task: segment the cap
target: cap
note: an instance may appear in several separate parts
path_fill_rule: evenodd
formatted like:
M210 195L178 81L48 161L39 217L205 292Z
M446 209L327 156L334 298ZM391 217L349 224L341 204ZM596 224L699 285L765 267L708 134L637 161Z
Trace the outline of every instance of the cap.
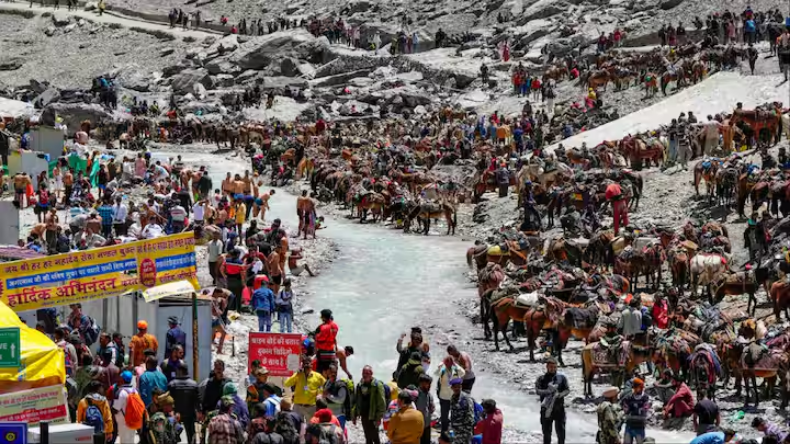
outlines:
M644 382L642 379L638 378L634 378L632 384L635 387L640 386L638 387L642 387L644 386Z
M332 418L332 412L330 409L326 408L324 409L319 410L315 413L315 417L322 423L327 423L331 422Z
M175 325L179 324L178 319L176 316L170 316L168 319L169 324L174 325Z
M262 367L257 369L253 372L254 376L265 376L269 375L269 372L267 368L266 367Z
M457 378L454 378L449 381L449 385L453 386L454 385L458 385L462 384L463 381L462 378L455 377Z
M148 328L148 324L147 321L143 320L139 320L137 324L137 328L143 330Z
M133 376L133 375L130 371L126 370L125 370L120 375L124 383L129 384L127 383L131 383Z
M604 390L604 391L602 395L606 398L612 398L616 397L619 393L619 388L614 386L612 386Z
M550 357L544 361L546 362L544 363L548 364L552 364L557 365L558 363L557 359L553 357Z
M228 383L224 385L223 392L223 396L229 396L234 395L238 393L238 388L236 384L234 383Z

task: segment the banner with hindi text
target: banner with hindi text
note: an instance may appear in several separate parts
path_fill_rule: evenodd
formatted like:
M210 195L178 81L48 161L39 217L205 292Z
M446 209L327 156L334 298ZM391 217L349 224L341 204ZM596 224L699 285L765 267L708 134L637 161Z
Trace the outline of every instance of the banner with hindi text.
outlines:
M133 291L145 289L163 283L179 280L187 280L197 287L197 281L193 231L181 234L93 249L26 260L0 263L0 300L16 312L65 305L116 296Z

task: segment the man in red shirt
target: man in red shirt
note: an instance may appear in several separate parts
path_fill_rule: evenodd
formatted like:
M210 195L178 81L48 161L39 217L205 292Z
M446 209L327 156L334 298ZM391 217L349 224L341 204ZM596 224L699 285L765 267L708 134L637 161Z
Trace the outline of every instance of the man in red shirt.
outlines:
M502 444L503 413L496 407L496 402L491 399L485 399L481 404L486 415L475 425L474 432L475 435L482 435L482 444Z
M332 311L328 309L321 310L321 319L323 323L315 330L315 337L317 356L317 364L316 368L318 372L322 372L337 360L336 349L337 351L337 336L339 328L333 319Z

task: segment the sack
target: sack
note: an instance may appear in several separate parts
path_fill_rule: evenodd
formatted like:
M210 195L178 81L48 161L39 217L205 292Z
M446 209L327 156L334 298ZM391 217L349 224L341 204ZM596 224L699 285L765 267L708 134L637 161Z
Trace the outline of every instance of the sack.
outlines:
M84 334L84 338L86 345L90 347L92 345L97 341L99 336L101 332L101 327L97 323L92 317L88 317L89 322L89 326L86 330Z
M138 430L142 428L146 411L145 405L138 391L127 391L128 397L127 395L126 412L122 411L127 429Z
M83 420L83 424L94 427L94 433L102 433L104 430L104 420L101 411L97 406L93 404L92 399L86 398L88 406L85 413L85 419Z
M349 379L341 379L340 382L346 385L347 389L347 395L345 398L343 405L343 411L346 417L347 418L351 418L352 408L355 404L355 388L353 380Z

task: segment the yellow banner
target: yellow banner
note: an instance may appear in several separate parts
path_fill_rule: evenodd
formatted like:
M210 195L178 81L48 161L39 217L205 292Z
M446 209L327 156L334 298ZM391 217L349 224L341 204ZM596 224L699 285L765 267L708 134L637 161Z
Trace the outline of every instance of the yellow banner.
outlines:
M187 280L197 287L196 266L194 248L194 233L188 232L170 236L71 253L49 256L37 259L0 263L0 300L17 312L64 305L110 297L155 286L164 283L179 280Z
M147 288L176 281L187 280L197 288L196 269L196 258L194 250L195 242L193 231L145 241L137 248L138 273L141 286Z
M66 423L68 418L65 390L64 385L57 385L28 390L18 391L0 395L0 422L27 422L30 428L45 420L53 424Z

